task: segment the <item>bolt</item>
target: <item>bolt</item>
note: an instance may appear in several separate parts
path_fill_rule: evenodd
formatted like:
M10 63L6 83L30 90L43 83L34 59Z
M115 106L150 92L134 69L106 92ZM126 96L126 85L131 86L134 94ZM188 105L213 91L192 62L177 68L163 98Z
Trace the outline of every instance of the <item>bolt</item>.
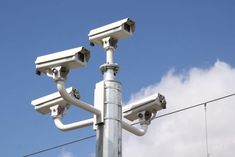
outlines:
M140 114L139 112L138 117L142 119L143 118L143 114L141 112Z

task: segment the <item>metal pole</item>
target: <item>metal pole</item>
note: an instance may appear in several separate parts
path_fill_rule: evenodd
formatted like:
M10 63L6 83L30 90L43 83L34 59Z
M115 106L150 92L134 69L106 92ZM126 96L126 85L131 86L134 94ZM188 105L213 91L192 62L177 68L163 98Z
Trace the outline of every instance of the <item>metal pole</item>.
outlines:
M97 130L97 157L122 157L122 103L121 88L121 84L117 81L115 81L115 76L117 72L119 67L118 65L113 63L113 54L115 50L117 42L118 41L113 39L109 37L104 39L103 40L103 46L106 51L106 63L104 64L100 67L103 74L104 86L104 122L102 126L102 124L98 125Z
M205 113L205 131L206 145L206 156L209 157L210 156L209 152L208 141L208 135L207 122L207 108L206 104L207 106L206 102L204 105Z

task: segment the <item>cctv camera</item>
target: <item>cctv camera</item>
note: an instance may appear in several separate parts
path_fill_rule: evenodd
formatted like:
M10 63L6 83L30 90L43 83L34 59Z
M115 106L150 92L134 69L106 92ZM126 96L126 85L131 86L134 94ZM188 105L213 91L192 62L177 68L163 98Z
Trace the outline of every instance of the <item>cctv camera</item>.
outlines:
M50 112L51 112L50 108L56 105L59 105L64 107L68 107L69 105L61 96L59 92L56 92L51 94L37 99L32 101L31 103L34 107L36 111L40 112L42 114L46 114ZM68 88L65 90L72 96L78 99L80 98L78 90L72 87Z
M132 35L134 33L135 29L135 22L128 18L126 18L119 21L103 26L96 29L91 30L88 35L89 37L90 42L93 46L95 44L103 46L103 42L102 40L107 37L110 37L116 40L122 39Z
M164 109L166 108L166 104L165 97L163 95L159 94L155 94L151 96L150 96L135 102L127 105L123 107L123 116L127 119L131 121L137 120L138 119L142 117L140 116L143 116L141 112L144 111L149 111L145 113L149 113L153 114L162 109ZM145 115L145 117L149 117L147 116Z
M69 69L83 67L86 65L89 60L90 56L90 51L83 47L77 47L79 48L75 48L51 54L38 57L37 58L35 62L36 66L37 74L43 73L46 74L50 74L52 73L52 69L59 66Z

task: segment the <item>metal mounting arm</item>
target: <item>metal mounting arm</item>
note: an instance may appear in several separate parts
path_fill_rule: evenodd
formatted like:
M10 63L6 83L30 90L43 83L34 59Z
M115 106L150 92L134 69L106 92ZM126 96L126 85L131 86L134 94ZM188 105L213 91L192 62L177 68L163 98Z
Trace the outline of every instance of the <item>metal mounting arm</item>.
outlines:
M148 124L144 124L140 125L141 127L142 128L137 128L131 125L124 121L122 121L122 128L138 136L142 136L146 134L148 128Z
M67 104L73 104L80 108L81 108L98 116L102 115L101 114L101 111L97 109L91 105L82 101L79 100L73 97L68 94L65 88L65 83L67 76L69 72L69 69L60 66L58 67L53 68L52 72L54 73L52 75L57 85L57 88L63 99L69 103Z
M80 108L81 108L96 115L100 116L101 114L100 110L97 109L89 104L74 98L75 97L71 97L67 92L65 88L64 81L60 80L57 80L56 83L57 84L57 88L62 97L65 100L70 104L73 104Z
M76 122L69 124L64 124L62 123L62 119L60 117L56 117L55 119L54 117L54 122L57 128L63 131L67 131L71 130L85 127L93 125L93 120L94 120L93 118L85 120L79 121L80 122Z
M76 129L86 127L92 125L93 125L94 120L93 118L85 120L83 120L81 121L68 124L63 124L62 121L63 116L64 112L64 109L66 109L60 106L61 105L57 105L52 107L51 108L51 114L54 120L54 124L55 122L56 127L62 131L67 131Z

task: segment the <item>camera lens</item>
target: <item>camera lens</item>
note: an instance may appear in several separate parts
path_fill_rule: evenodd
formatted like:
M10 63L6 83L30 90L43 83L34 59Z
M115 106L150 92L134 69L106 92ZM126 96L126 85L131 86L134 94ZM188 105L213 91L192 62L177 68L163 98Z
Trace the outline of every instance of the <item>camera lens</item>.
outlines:
M128 31L129 33L131 30L131 29L130 25L129 25L125 23L124 26L124 30Z
M78 53L78 59L83 62L84 62L85 58L85 55L82 53Z
M145 120L149 120L150 119L152 114L150 113L152 112L146 111L145 114Z

